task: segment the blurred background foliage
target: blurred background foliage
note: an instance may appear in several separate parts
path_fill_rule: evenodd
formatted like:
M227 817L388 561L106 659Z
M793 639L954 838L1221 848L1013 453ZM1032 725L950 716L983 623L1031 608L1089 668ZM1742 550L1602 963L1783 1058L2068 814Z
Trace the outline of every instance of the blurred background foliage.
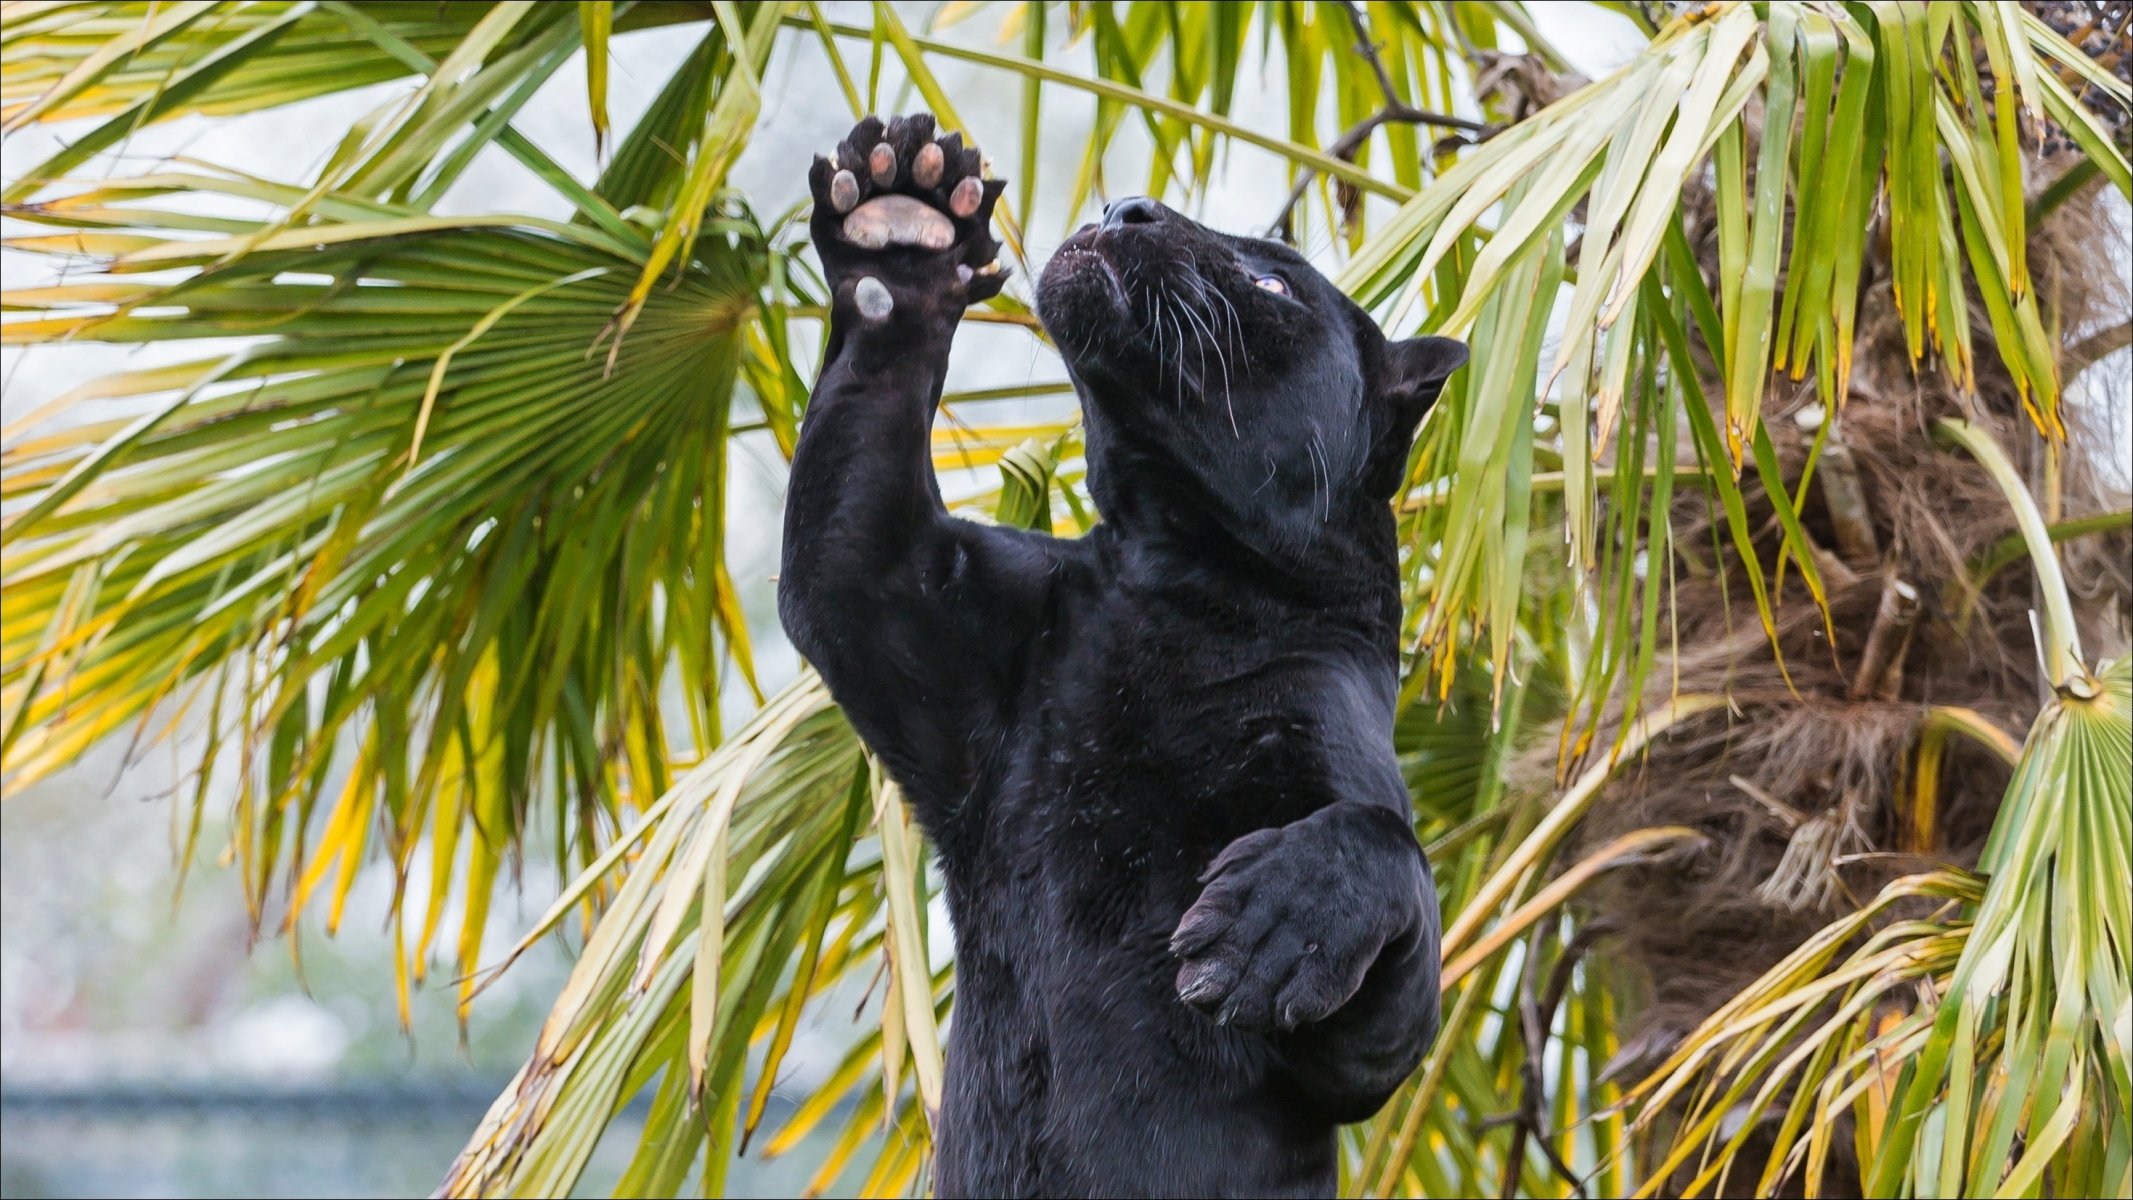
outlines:
M889 783L773 629L760 553L822 338L790 112L824 145L852 115L925 108L992 151L1020 285L973 314L935 439L936 465L961 512L1075 535L1092 522L1071 399L1026 302L1030 267L1101 198L1136 192L1300 243L1392 331L1462 335L1475 355L1428 423L1399 502L1409 617L1398 744L1449 917L1443 1045L1378 1118L1344 1135L1344 1181L1353 1194L2124 1194L2132 1155L2126 529L2123 374L2130 4L1599 4L1628 49L1587 76L1547 35L1567 19L1514 3L193 3L20 3L4 8L0 115L13 140L57 124L38 160L10 152L7 250L43 274L4 293L9 346L150 348L145 366L96 361L0 432L0 759L13 792L117 746L175 745L177 862L218 861L260 933L332 932L371 895L402 1025L439 988L480 1032L485 990L536 974L545 1021L444 1183L452 1194L723 1193L738 1156L782 1158L809 1191L921 1193L954 980L928 855ZM180 147L142 161L135 139L345 99L321 137L256 160ZM562 97L572 152L521 128ZM526 894L546 911L514 923L492 910Z

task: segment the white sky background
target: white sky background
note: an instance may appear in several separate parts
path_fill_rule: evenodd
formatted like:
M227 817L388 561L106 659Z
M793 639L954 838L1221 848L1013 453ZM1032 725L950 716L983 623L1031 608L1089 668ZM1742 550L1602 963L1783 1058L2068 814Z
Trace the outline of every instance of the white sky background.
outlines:
M110 806L107 800L162 798L181 773L180 755L159 752L121 774L117 754L108 747L53 787L51 805L100 804L98 844L39 852L7 855L8 902L0 911L0 1030L18 1028L28 997L18 968L50 942L14 904L41 865L55 887L79 886L80 872L108 871L118 861L143 878L135 905L168 905L169 855L163 840L169 804ZM76 174L146 174L163 157L181 154L286 181L307 183L351 122L415 86L403 80L233 119L190 118L141 130L125 148L125 160L106 159ZM852 117L812 38L787 32L767 79L762 120L730 180L767 216L803 198L810 156L836 144ZM775 569L784 466L763 434L736 455L728 552L735 577L751 595L750 614L766 684L778 684L796 665L770 611L768 578ZM126 347L85 345L0 349L0 418L9 421L94 375L196 355L193 345ZM512 124L581 180L598 171L585 97L583 56L561 68ZM1219 228L1263 231L1288 194L1293 176L1280 159L1240 145L1194 215ZM609 104L617 133L631 126L700 35L667 29L620 35L613 41ZM934 66L1001 174L1018 162L1019 79L942 60ZM963 331L953 361L950 390L1062 378L1058 363L1033 337L1008 327L980 327ZM491 145L439 205L449 212L501 211L565 218L568 205L506 154ZM1629 22L1585 5L1536 4L1542 31L1589 77L1603 76L1644 44ZM1093 98L1063 87L1046 87L1044 123L1052 152L1041 177L1061 191L1070 183L1095 110ZM84 126L36 126L0 141L0 178L17 179ZM1286 96L1276 68L1259 87L1248 77L1239 90L1235 119L1248 126L1286 128ZM1039 265L1069 227L1064 194L1053 193L1025 218L1031 261ZM2120 463L2127 458L2127 355L2090 376L2091 402L2108 401L2116 414ZM8 287L33 286L52 277L49 260L0 251ZM226 903L236 881L211 868L194 873L191 904ZM1146 151L1135 146L1108 159L1113 184L1137 187L1147 176ZM996 17L983 12L943 36L989 45ZM923 103L896 86L892 55L881 100L884 111L911 111ZM362 939L382 940L374 923L350 919L340 953ZM847 42L847 63L863 87L866 67L865 43ZM1321 267L1335 266L1322 232L1305 239ZM10 829L33 818L40 796L8 810ZM863 7L832 4L832 14L864 22ZM335 952L319 939L311 939L310 955Z

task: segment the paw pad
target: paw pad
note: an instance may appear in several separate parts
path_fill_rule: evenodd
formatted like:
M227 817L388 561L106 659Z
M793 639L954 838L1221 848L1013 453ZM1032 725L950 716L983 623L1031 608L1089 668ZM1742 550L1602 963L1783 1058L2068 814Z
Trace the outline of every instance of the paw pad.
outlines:
M952 299L966 305L996 297L1009 274L992 262L1000 247L986 227L1003 184L985 178L982 156L955 132L939 136L930 114L883 119L864 117L830 155L817 157L809 176L814 208L810 225L827 281L843 295L867 297L865 319L879 321L892 311L891 290L907 305L947 288ZM849 291L865 275L872 285L859 293Z
M862 250L907 246L934 252L950 250L967 231L957 223L980 218L988 207L981 155L964 147L958 133L935 139L933 118L921 115L884 122L871 116L861 122L832 158L819 160L822 173L815 177L817 204L845 218L835 226L838 239Z
M867 249L881 249L891 245L910 245L933 251L946 250L954 243L954 226L935 209L912 197L891 194L877 197L851 212L843 223L843 237L852 244Z
M889 316L893 310L894 304L893 298L887 288L878 279L868 276L860 279L854 288L854 301L861 316L869 321L879 321Z

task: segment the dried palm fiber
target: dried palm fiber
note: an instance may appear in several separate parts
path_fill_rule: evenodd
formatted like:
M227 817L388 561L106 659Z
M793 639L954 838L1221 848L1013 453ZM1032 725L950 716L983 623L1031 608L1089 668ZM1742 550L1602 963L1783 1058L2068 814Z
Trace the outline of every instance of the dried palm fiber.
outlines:
M1794 567L1774 604L1787 682L1754 610L1743 568L1712 496L1684 487L1673 512L1677 657L1655 665L1641 709L1654 709L1670 692L1727 694L1738 712L1706 714L1674 730L1612 784L1579 831L1566 863L1634 828L1685 824L1709 836L1665 861L1617 870L1586 898L1584 911L1617 931L1601 952L1643 984L1625 1013L1623 1052L1612 1069L1634 1079L1712 1011L1835 916L1872 897L1887 880L1939 862L1973 865L2010 776L1999 757L1967 738L1951 738L1931 803L1907 801L1921 728L1935 705L1974 709L2018 741L2039 709L2041 674L2031 620L2034 582L2024 557L1972 588L1974 564L2016 530L2006 499L1975 460L1932 437L1935 419L1958 416L1985 427L2027 473L2043 505L2043 448L1973 296L1974 391L1966 390L1933 358L1913 366L1890 290L1885 232L1868 250L1849 399L1836 415L1808 382L1774 381L1763 410L1785 478L1795 491L1822 420L1835 419L1800 514L1827 586L1834 647ZM2091 185L2031 232L2028 258L2047 321L2062 330L2062 376L2071 380L2094 347L2120 345L2129 305L2116 196ZM2122 530L2061 545L2089 658L2124 654L2129 643L2129 540ZM2111 455L2108 414L2070 400L2062 409L2069 435L2059 454L2058 517L2125 510L2129 498L2103 465ZM1765 570L1778 555L1778 522L1751 469L1741 481ZM1706 195L1686 200L1690 232L1708 283L1716 287L1715 218ZM1551 742L1522 760L1520 784L1543 787L1562 768ZM2032 158L2031 180L2056 180L2073 159L2057 151ZM1604 718L1592 744L1604 754L1626 713ZM1701 372L1710 402L1723 404L1719 375L1706 359ZM1823 1195L1856 1186L1838 1163ZM1695 461L1685 440L1675 461Z
M1674 510L1678 658L1658 664L1646 708L1663 701L1667 688L1729 694L1741 714L1703 717L1663 741L1611 788L1579 835L1591 847L1634 828L1682 823L1712 835L1693 857L1617 873L1594 905L1622 930L1617 948L1650 978L1650 995L1632 1021L1640 1048L1657 1053L1845 907L1928 861L1973 863L2009 777L1997 756L1962 738L1952 743L1932 812L1894 802L1930 706L1975 709L2018 740L2038 709L2039 679L2026 559L1970 589L1972 566L2016 529L2005 499L1977 462L1931 437L1932 421L1950 415L1982 424L2022 462L2040 446L1975 302L1976 393L1968 396L1931 362L1912 372L1882 260L1869 263L1850 397L1830 434L1800 518L1821 554L1836 652L1794 569L1775 609L1787 681L1751 606L1744 571L1704 492L1687 489ZM2127 289L2102 239L2113 236L2104 195L2090 188L2031 236L2031 269L2065 329L2081 331L2127 319ZM2090 658L2121 654L2127 645L2128 540L2122 531L2062 545ZM2128 498L2101 475L2107 428L2092 407L2067 404L2068 444L2060 454L2063 516L2123 510ZM1814 439L1812 386L1777 383L1764 410L1786 479L1796 484ZM1764 566L1777 559L1777 522L1751 471L1742 481ZM1910 627L1886 619L1872 679L1862 670L1886 596L1916 600ZM1596 745L1608 746L1614 727L1604 724Z
M2069 3L2023 3L2026 8L2104 68L2122 80L2133 82L2133 0L2079 0ZM2133 114L2109 101L2103 90L2092 83L2081 86L2076 94L2083 104L2110 124L2122 146L2133 136ZM2053 129L2047 131L2043 147L2051 152L2073 149L2063 132Z

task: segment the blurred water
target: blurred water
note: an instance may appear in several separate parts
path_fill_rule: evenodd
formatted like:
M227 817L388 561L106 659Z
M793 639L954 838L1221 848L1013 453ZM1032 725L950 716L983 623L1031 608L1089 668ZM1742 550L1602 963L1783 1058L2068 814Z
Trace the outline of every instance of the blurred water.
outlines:
M148 1089L0 1095L0 1197L17 1200L65 1197L410 1197L430 1194L505 1079L482 1078L307 1091L220 1088L178 1093ZM804 1190L826 1134L817 1134L782 1159L740 1158L729 1168L726 1196L790 1197ZM627 1112L610 1127L575 1195L601 1196L625 1167L642 1127L639 1115Z
M436 1185L490 1098L463 1088L439 1094L444 1103L410 1104L400 1112L367 1104L306 1104L248 1103L235 1092L225 1095L226 1104L182 1104L148 1092L132 1098L111 1094L56 1106L10 1096L0 1100L0 1135L7 1149L0 1161L0 1197L199 1197L226 1196L334 1197L427 1195ZM606 1157L614 1158L635 1131L620 1121ZM600 1163L600 1177L611 1178L622 1164Z

